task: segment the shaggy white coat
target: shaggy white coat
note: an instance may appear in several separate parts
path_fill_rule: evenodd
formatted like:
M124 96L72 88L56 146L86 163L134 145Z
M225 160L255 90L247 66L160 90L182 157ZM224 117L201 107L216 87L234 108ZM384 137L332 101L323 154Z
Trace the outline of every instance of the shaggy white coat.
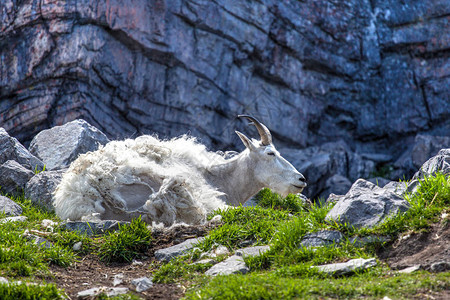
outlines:
M207 214L218 208L222 208L226 206L222 193L218 191L205 180L204 174L211 164L223 163L227 160L220 154L207 151L204 145L197 143L195 138L184 136L165 141L152 136L142 136L135 139L129 139L121 141L113 141L96 151L84 154L74 161L63 177L54 194L54 205L56 213L60 218L74 220L107 219L129 220L141 214L147 223L162 223L167 226L176 223L198 224L204 222Z

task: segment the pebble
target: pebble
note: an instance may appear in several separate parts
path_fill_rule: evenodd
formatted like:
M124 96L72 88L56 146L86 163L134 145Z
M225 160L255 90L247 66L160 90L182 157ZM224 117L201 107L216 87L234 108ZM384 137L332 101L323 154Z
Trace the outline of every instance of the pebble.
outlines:
M142 292L147 290L151 288L153 285L152 279L151 279L147 277L140 277L142 278L138 278L131 281L132 284L136 286L136 291L138 292Z
M82 246L82 242L80 241L76 243L75 243L72 248L73 248L74 251L80 251Z
M116 286L122 283L124 278L124 274L123 273L119 273L119 274L114 275L113 284L113 286Z

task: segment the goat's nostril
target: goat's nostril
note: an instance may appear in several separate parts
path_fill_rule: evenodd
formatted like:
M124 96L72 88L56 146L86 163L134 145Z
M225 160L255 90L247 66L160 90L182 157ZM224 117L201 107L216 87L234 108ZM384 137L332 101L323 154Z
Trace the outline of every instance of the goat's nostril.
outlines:
M306 182L306 179L304 177L300 177L299 180L302 182Z

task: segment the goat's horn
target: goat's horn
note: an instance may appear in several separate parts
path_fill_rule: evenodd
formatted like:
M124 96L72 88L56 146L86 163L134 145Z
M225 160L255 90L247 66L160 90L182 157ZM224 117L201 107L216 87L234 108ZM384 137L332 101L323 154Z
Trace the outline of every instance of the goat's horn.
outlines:
M272 138L271 134L269 130L265 125L261 123L256 119L255 118L248 115L238 115L239 118L242 118L241 117L249 119L253 123L249 123L255 125L261 138L261 141L262 145L270 145L272 142Z

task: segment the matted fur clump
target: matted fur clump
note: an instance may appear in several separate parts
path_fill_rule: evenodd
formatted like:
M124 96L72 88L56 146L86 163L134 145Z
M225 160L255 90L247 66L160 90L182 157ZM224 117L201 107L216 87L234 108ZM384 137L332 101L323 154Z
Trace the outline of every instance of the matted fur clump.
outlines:
M204 145L197 143L195 138L184 136L165 141L152 136L142 136L133 140L113 141L96 151L84 154L74 161L63 177L54 194L55 198L54 204L56 213L61 219L80 220L103 219L128 220L141 214L147 223L162 223L167 226L176 223L199 224L205 221L206 215L216 209L224 207L226 203L220 198L224 195L207 182L204 175L210 164L224 162L225 158L220 154L207 151Z

